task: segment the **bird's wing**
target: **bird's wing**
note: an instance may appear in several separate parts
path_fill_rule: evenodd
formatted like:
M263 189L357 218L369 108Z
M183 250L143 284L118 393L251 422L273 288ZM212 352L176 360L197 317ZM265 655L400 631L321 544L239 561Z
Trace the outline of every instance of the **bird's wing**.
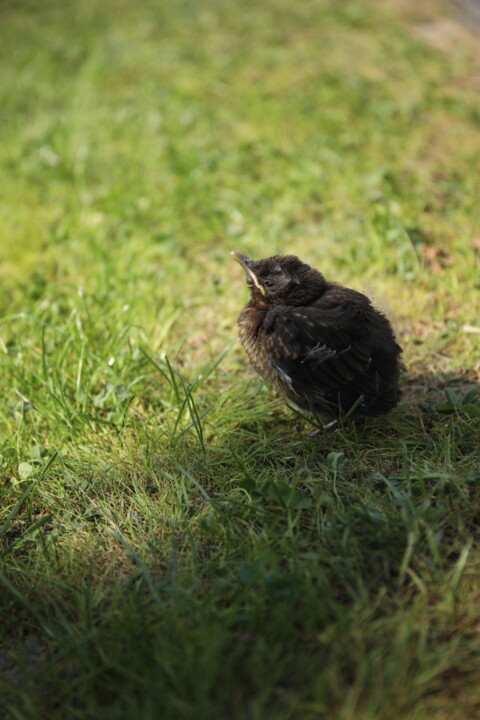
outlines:
M364 340L359 341L358 324L359 320L357 310L340 305L326 308L310 307L289 308L275 314L266 330L266 342L274 367L289 384L296 393L310 398L312 402L339 390L364 374L372 363L369 343Z

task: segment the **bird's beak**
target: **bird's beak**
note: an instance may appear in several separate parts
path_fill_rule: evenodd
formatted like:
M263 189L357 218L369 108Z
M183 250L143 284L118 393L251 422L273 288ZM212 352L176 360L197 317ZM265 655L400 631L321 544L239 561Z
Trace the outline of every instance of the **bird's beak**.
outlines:
M248 271L249 270L248 265L249 264L254 262L252 259L242 254L232 250L231 255L235 260L241 264L244 269Z
M251 267L255 265L255 261L248 257L242 254L232 250L231 254L234 259L238 262L251 277L255 285L261 292L264 296L266 294L266 290L258 281L255 273Z

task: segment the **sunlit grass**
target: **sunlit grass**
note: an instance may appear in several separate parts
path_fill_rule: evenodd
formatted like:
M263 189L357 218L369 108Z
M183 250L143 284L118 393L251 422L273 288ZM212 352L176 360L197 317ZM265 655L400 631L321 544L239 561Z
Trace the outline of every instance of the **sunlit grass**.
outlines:
M478 601L479 343L478 87L474 83L479 54L466 31L459 44L426 43L426 32L445 11L435 6L386 7L375 1L337 3L324 0L192 3L123 2L35 3L26 0L2 6L0 146L0 497L0 707L5 718L239 718L372 720L472 718L478 706ZM249 368L236 338L235 320L247 297L243 276L228 258L233 248L257 257L292 251L338 281L370 293L393 320L404 349L403 402L389 417L314 435L308 421L280 402Z

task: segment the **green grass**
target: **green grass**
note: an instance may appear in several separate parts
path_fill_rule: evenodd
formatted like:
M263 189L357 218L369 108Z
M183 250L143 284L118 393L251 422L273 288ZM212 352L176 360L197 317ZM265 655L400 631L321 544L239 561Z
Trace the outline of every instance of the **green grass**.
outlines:
M480 493L479 204L480 147L476 41L454 24L459 41L442 43L442 6L330 0L138 1L72 2L4 1L0 10L0 453L0 711L2 720L244 719L261 720L464 720L480 713L479 572L478 534ZM389 417L311 436L308 423L280 402L250 370L236 338L236 318L247 297L243 277L228 255L233 248L257 257L293 251L336 280L370 292L394 320L404 350L403 401ZM437 28L434 46L425 40L427 28Z

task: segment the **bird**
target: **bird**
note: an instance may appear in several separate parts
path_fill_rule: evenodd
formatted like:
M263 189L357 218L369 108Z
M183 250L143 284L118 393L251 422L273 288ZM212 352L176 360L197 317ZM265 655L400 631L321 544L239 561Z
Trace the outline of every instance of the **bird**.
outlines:
M304 413L314 415L322 421L333 418L366 416L378 417L387 413L397 405L400 398L399 381L401 348L397 341L391 324L385 315L374 307L368 297L360 292L328 280L318 271L294 255L279 255L257 260L235 251L230 254L245 269L250 298L238 318L239 338L255 371L282 396Z

